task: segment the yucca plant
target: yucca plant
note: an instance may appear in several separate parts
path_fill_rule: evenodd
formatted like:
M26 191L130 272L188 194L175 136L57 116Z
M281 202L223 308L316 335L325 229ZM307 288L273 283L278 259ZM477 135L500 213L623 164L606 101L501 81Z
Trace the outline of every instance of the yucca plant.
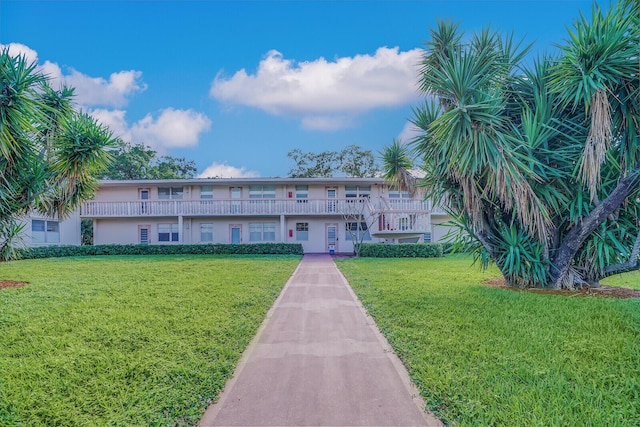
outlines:
M494 261L512 286L566 288L595 284L604 277L640 267L640 15L637 2L622 0L605 12L595 4L590 19L580 14L557 57L542 57L533 61L525 61L530 49L512 36L485 30L467 39L456 24L440 21L426 44L419 84L427 102L415 109L413 122L422 132L411 144L417 157L423 163L426 175L421 183L435 202L448 207L454 219L464 232L462 240L481 259Z
M65 218L83 201L93 196L96 186L96 178L108 165L111 156L106 149L115 142L112 134L88 115L76 112L72 106L73 90L66 87L56 91L49 85L46 77L39 72L35 63L29 64L24 56L12 56L6 48L0 52L0 260L11 259L15 254L14 246L19 243L22 217L32 211L54 217Z

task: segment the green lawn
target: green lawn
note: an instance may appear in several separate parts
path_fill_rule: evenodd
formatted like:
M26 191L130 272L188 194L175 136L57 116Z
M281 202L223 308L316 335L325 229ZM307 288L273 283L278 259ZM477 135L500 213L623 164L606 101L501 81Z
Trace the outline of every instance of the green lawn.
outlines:
M431 410L446 421L461 426L496 425L509 426L640 426L640 299L621 300L601 298L548 295L493 288L479 284L484 279L498 276L496 269L483 273L466 258L456 256L443 259L342 259L337 262L361 300L404 362ZM607 282L638 286L640 275L636 271L625 278L612 278Z
M218 256L131 256L28 260L0 264L0 278L27 281L27 287L0 290L0 425L48 426L77 425L194 425L225 384L243 350L254 335L268 310L298 263L300 257Z

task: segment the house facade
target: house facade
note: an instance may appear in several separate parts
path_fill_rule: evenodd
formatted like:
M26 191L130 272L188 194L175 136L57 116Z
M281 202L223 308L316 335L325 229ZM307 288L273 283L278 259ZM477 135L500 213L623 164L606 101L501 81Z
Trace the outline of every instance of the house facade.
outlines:
M83 203L77 215L64 223L76 223L79 237L80 219L92 219L94 244L158 244L251 243L268 242L301 243L306 253L334 252L351 253L355 242L417 242L442 240L448 228L438 225L448 218L442 210L435 208L421 195L410 197L408 193L393 190L380 178L256 178L228 179L215 179L102 181L94 199ZM73 244L80 244L79 238Z

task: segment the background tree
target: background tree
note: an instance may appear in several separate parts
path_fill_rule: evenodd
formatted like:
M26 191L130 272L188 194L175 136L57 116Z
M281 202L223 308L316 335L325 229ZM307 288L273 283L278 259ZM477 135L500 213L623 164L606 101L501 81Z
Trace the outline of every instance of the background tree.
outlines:
M0 52L0 259L5 260L14 257L20 234L24 227L23 217L32 211L52 217L65 218L83 201L93 196L97 187L97 178L108 165L111 157L106 149L114 142L110 132L86 114L74 111L71 105L72 89L67 88L57 91L47 84L47 78L36 70L36 63L28 64L24 56L11 56L6 48Z
M491 258L499 268L510 285L525 287L540 286L556 288L595 284L604 277L640 267L640 137L640 17L638 2L622 0L606 13L594 4L591 17L579 16L558 58L543 57L526 66L524 60L528 50L510 36L503 36L487 29L467 39L454 23L439 22L426 45L419 84L428 101L415 110L414 123L423 132L411 144L425 166L426 176L422 183L436 203L448 207L452 216L464 232L459 239L486 264Z
M116 148L112 153L114 158L113 164L105 174L103 178L118 180L145 179L187 179L192 178L196 175L197 171L194 161L183 158L177 158L170 156L162 156L158 157L157 152L150 147L143 144L131 144L127 142L119 141Z
M293 160L295 165L289 172L289 176L293 178L326 177L332 177L339 173L352 177L374 177L378 172L378 168L374 156L370 150L365 150L357 145L350 145L339 151L325 151L320 153L304 152L299 149L294 149L286 155Z

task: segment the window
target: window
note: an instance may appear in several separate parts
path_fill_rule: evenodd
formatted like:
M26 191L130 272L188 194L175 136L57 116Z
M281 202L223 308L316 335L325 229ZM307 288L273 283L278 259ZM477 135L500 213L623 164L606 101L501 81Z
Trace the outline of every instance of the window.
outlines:
M425 243L427 243L431 242L432 236L431 237L431 232L425 232L424 235L423 239Z
M201 224L200 225L200 241L203 242L213 242L213 224L209 223L203 223Z
M295 198L296 196L297 202L298 203L308 203L308 186L306 185L296 185L295 190L296 188Z
M250 241L254 242L267 241L275 241L275 222L261 222L257 223L250 223L249 225Z
M270 198L276 198L275 192L276 194L275 185L258 185L254 186L249 186L249 199Z
M371 191L371 186L345 186L345 198L369 198Z
M306 241L308 240L309 228L309 224L307 223L296 223L296 240L301 241Z
M32 232L32 241L35 243L60 243L59 221L36 220L32 220L31 228Z
M172 224L158 224L158 242L179 242L179 238L178 223Z
M371 240L371 238L366 222L345 222L345 240L350 241L354 240L358 241Z
M203 199L213 199L213 187L211 186L201 186L200 189L200 198Z
M390 188L388 193L388 197L391 199L411 199L409 192L405 191L398 191L397 189L391 188Z
M151 244L150 243L150 232L151 226L149 225L140 225L138 226L139 232L139 243L145 245Z
M183 187L158 187L158 199L183 199Z

